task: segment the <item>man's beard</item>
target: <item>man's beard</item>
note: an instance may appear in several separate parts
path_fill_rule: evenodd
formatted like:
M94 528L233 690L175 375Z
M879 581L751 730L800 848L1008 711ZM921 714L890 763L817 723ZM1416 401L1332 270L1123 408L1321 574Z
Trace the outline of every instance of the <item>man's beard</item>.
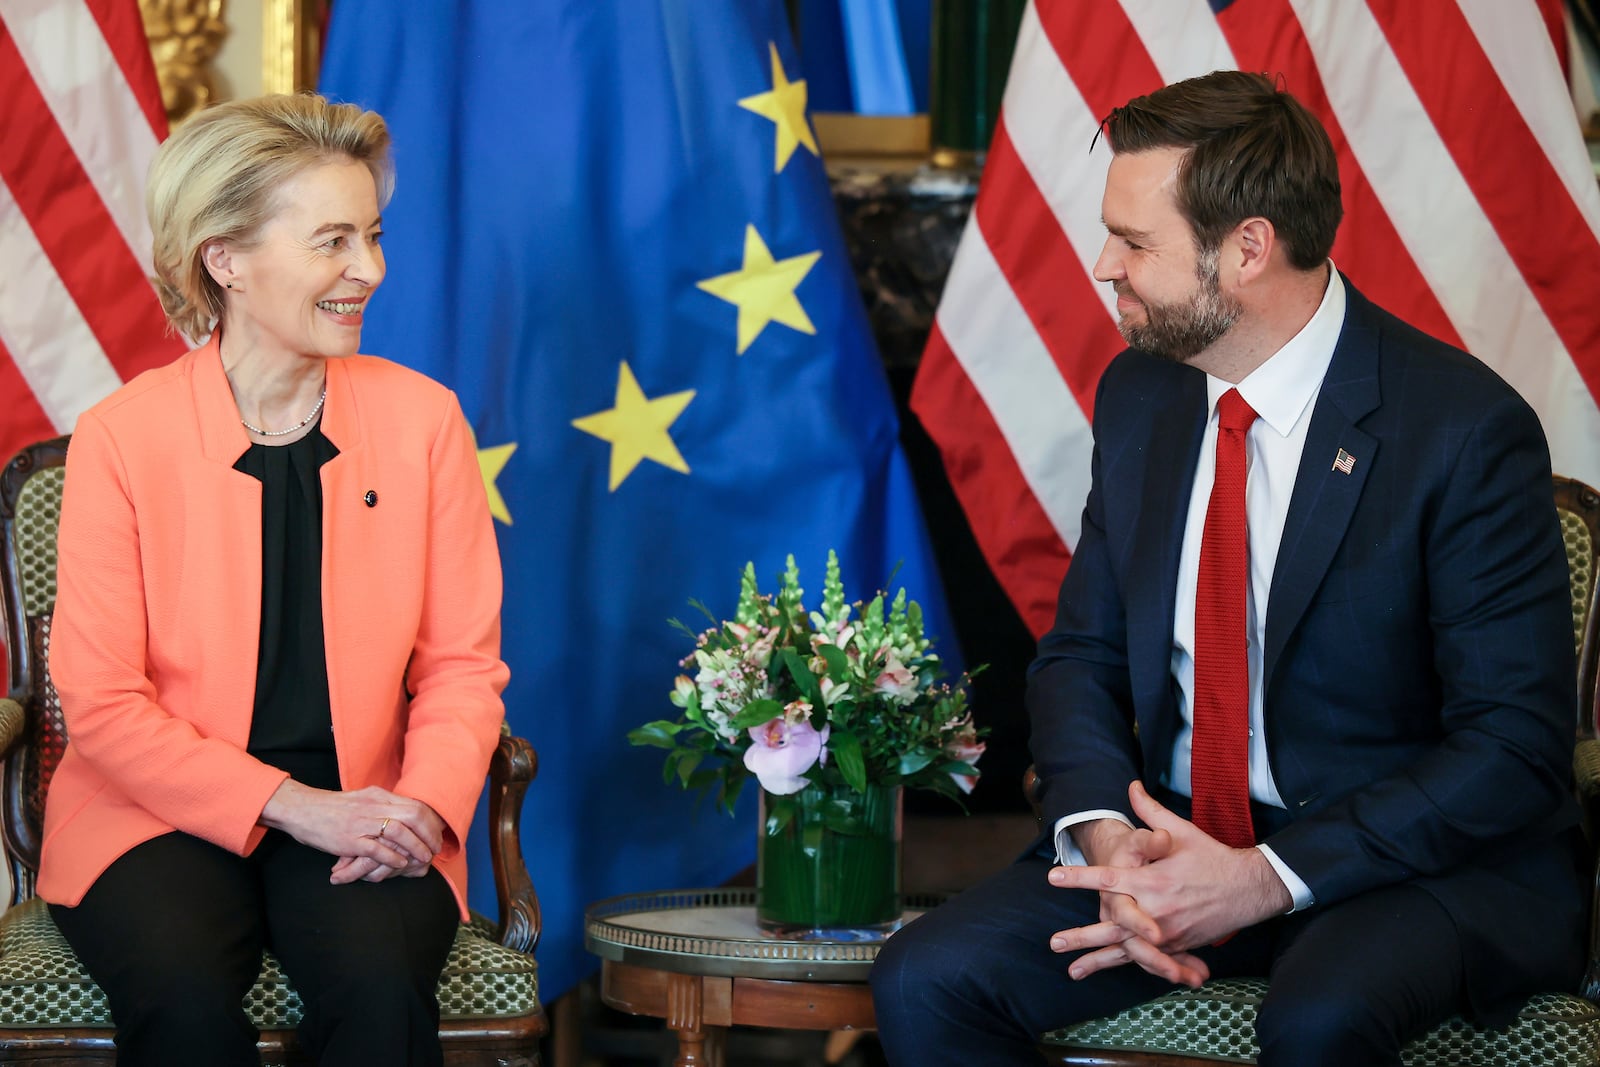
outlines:
M1143 303L1144 323L1135 324L1125 315L1119 318L1118 330L1130 346L1175 362L1187 362L1226 335L1243 313L1242 305L1235 299L1224 296L1221 292L1217 267L1218 250L1201 251L1197 263L1197 286L1193 295L1185 301L1160 304Z

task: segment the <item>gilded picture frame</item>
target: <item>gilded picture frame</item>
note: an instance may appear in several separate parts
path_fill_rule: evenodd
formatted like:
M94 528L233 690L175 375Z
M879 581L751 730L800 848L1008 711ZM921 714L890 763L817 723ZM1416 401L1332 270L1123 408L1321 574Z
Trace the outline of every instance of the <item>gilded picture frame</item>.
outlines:
M316 88L325 2L321 0L263 0L262 75L262 91L289 93Z

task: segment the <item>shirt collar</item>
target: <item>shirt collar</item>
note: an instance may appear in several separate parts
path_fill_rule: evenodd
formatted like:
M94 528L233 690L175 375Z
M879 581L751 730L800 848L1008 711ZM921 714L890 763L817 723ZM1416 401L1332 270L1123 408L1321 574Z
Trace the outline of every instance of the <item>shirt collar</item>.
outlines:
M1281 436L1288 437L1319 391L1343 326L1346 307L1346 290L1337 268L1329 260L1329 280L1319 307L1304 327L1281 348L1236 385L1207 374L1208 416L1214 415L1218 400L1229 388L1236 388L1264 422Z

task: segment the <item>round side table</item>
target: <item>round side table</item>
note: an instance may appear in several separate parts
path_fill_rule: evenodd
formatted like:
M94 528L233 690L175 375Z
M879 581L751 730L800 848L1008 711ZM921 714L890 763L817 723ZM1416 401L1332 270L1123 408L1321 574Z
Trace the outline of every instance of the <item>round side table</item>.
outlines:
M867 977L883 940L790 940L763 934L755 919L756 892L751 888L677 890L619 896L595 903L586 910L585 946L602 959L601 996L608 1005L629 1013L662 1018L678 1036L677 1067L701 1067L708 1064L707 1037L731 1025L827 1030L871 1029L876 1025ZM945 899L939 895L907 896L906 922Z

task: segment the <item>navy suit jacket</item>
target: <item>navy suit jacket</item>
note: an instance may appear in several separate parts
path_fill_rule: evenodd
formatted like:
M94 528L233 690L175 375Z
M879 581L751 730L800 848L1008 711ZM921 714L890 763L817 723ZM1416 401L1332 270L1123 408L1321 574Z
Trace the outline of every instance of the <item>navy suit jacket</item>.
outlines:
M1573 864L1572 756L1576 684L1567 566L1552 499L1548 450L1537 416L1512 388L1476 359L1421 333L1364 299L1349 282L1345 323L1315 405L1274 570L1265 629L1264 711L1270 766L1290 821L1265 841L1309 886L1321 908L1376 887L1413 880L1440 900L1462 929L1473 1003L1486 1017L1575 961L1583 906ZM1107 368L1096 395L1093 478L1080 540L1060 594L1057 618L1029 672L1028 700L1046 824L1079 810L1112 809L1131 816L1126 787L1134 778L1165 785L1180 719L1170 664L1179 552L1207 414L1205 375L1193 368L1129 349ZM1332 468L1340 448L1356 459L1349 474Z

